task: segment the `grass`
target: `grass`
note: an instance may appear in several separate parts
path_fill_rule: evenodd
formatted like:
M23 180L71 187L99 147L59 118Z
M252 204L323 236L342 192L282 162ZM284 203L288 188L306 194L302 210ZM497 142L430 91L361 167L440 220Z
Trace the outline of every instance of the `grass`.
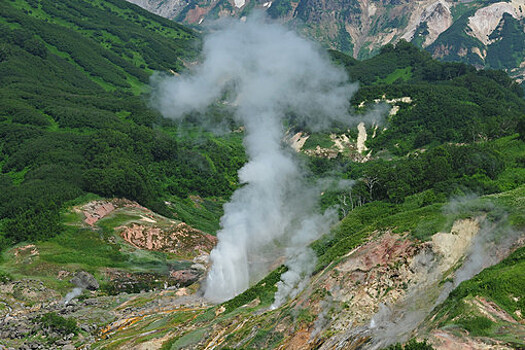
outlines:
M310 135L310 136L306 141L303 147L303 150L311 149L315 149L318 145L322 148L329 148L333 147L334 143L330 138L330 134L315 133Z
M26 174L29 170L29 167L26 167L20 171L12 171L6 174L11 177L13 181L13 184L18 185L20 185L24 180Z
M128 259L120 250L118 246L110 244L102 238L100 234L88 229L79 229L72 227L68 227L63 233L48 241L39 244L40 252L40 259L44 261L61 265L79 265L91 270L95 268L112 267L126 267Z
M512 317L517 318L516 310L525 315L525 274L525 246L518 249L507 258L498 264L486 269L470 280L463 282L452 292L448 298L436 311L436 318L439 327L457 326L464 329L474 336L489 336L496 339L503 339L517 343L521 346L525 345L524 340L510 333L504 335L499 331L504 327L509 327L509 322L499 320L497 324L485 318L469 301L478 296L494 302Z
M226 310L225 313L226 314L254 300L258 297L261 302L260 306L266 305L267 306L274 302L274 295L277 290L276 283L280 281L281 275L287 270L283 265L269 274L263 279L249 289L223 304Z
M171 266L175 266L180 263L172 260L165 253L142 250L130 247L121 240L112 243L100 233L89 229L72 226L66 226L64 232L47 241L35 243L39 255L15 258L12 254L13 250L3 252L6 256L2 269L15 276L28 276L41 279L51 283L60 290L68 288L68 283L56 280L57 273L62 270L73 272L80 270L84 270L99 276L101 271L108 268L137 272L147 272L166 273Z
M375 83L384 83L391 84L398 80L399 79L402 81L407 81L412 78L412 67L407 67L405 68L399 68L394 71L384 78L378 78L377 82Z
M105 232L112 232L116 227L124 225L130 222L137 221L141 220L141 217L132 213L124 212L116 212L118 213L113 213L97 221L97 226L101 227Z
M525 184L510 191L505 192L492 195L487 197L494 201L495 204L505 209L509 216L508 218L510 225L517 229L521 229L525 228Z
M208 329L206 328L201 328L194 331L189 332L177 339L171 346L170 350L173 350L189 348L190 346L198 343L204 336L208 331Z
M487 336L491 334L490 330L494 328L495 323L489 319L485 317L481 316L476 316L472 317L464 318L459 319L456 325L460 326L468 331L470 335L475 336Z
M175 214L177 219L182 221L195 228L211 234L215 234L220 229L219 220L223 213L223 206L226 200L221 198L205 198L199 203L195 203L192 199L188 198L183 199L175 196L166 198L171 203L170 207Z

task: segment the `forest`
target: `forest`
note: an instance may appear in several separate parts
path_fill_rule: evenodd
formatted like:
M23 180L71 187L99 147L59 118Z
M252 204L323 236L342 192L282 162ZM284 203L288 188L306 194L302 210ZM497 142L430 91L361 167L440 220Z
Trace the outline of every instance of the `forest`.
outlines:
M13 1L0 3L0 204L1 247L5 248L17 242L48 239L61 231L60 210L90 192L105 197L123 197L134 200L168 217L175 215L165 203L167 197L185 199L190 194L208 198L228 198L237 186L237 171L245 161L241 134L216 135L202 131L190 120L182 125L163 118L149 105L147 83L152 71L175 72L185 69L184 62L197 59L200 34L135 8L123 1ZM402 107L396 117L385 121L387 128L367 143L377 157L362 165L340 157L333 160L310 158L308 162L312 178L336 171L342 177L358 181L352 192L360 204L376 201L399 204L412 195L423 192L427 205L459 192L492 193L515 186L523 179L522 172L510 170L502 149L494 140L522 132L525 104L523 88L499 71L479 71L465 64L438 62L411 44L402 41L396 45L386 45L378 56L360 62L336 51L329 52L335 63L343 66L352 80L360 81L361 87L352 100L353 106L382 97L391 98L411 96L415 103ZM216 118L230 119L228 110L215 109ZM525 160L513 157L511 168L521 169ZM324 206L337 203L334 195L324 198ZM506 182L496 181L504 174Z

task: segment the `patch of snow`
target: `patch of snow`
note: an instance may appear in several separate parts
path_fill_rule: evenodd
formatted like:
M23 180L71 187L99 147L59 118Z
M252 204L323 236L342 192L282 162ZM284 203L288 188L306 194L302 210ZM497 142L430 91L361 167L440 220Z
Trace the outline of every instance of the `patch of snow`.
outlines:
M244 6L245 4L245 0L234 0L234 3L235 7L240 8Z
M371 2L368 6L368 13L369 17L370 17L374 16L377 10L377 7L372 3Z
M297 152L299 152L302 148L309 137L309 135L303 135L303 133L302 132L298 132L290 138L288 142L293 149Z
M366 128L364 122L362 122L358 124L357 129L358 127L357 147L358 152L362 154L364 151L368 150L368 149L365 144L365 143L367 139L367 135Z
M272 2L270 1L271 2L266 2L262 5L264 6L262 7L269 8L272 6Z

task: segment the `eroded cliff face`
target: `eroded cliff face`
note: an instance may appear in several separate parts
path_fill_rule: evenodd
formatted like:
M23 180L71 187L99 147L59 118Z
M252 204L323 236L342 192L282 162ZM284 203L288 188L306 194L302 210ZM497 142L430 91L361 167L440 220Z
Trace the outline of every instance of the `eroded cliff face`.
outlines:
M488 45L498 40L498 38L490 38L491 34L495 31L503 18L503 14L509 14L516 19L523 18L523 9L521 6L525 5L525 2L520 5L520 1L515 1L508 3L504 2L500 2L481 8L475 12L475 14L469 18L467 29L469 35L473 36L484 44Z
M424 39L422 46L425 47L431 44L438 38L440 34L447 30L453 24L453 17L451 11L451 4L446 1L437 1L431 3L425 7L417 7L412 14L409 22L410 24L406 29L405 34L402 35L402 38L408 41L412 41L416 35L421 26L425 26L428 33Z
M187 5L188 7L188 2L183 0L171 0L167 1L151 0L128 0L128 1L141 7L149 11L159 15L166 18L172 19L176 17Z
M367 58L376 53L383 45L404 39L428 50L434 57L454 61L461 61L483 67L507 70L513 76L523 80L525 70L525 0L515 0L503 1L490 4L481 0L467 1L429 0L410 1L390 0L246 0L128 0L156 14L181 22L191 24L201 24L223 17L231 17L242 18L255 9L266 11L270 17L286 22L299 31L332 48L351 54L356 58ZM501 57L501 52L505 52L506 57Z

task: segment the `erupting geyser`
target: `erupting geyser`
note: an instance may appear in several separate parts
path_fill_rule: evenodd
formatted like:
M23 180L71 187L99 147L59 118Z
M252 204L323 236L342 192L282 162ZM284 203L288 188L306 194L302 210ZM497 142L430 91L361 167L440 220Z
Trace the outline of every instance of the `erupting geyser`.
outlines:
M332 65L321 49L279 25L268 23L263 17L251 17L245 22L226 22L204 40L203 62L189 74L178 77L154 77L154 101L165 116L180 119L188 112L201 111L219 99L226 98L235 106L235 117L245 128L245 146L249 161L239 172L240 183L245 184L233 194L231 201L225 206L218 238L218 244L211 254L212 267L206 282L205 297L212 301L220 302L229 299L248 288L250 281L263 275L278 252L286 257L288 270L280 284L276 304L297 289L313 268L315 255L306 246L326 230L335 218L334 211L321 214L316 213L318 190L305 185L302 172L292 153L282 143L284 135L283 120L288 113L293 113L294 117L314 129L327 126L336 120L350 123L349 101L358 86L349 83L345 72Z

